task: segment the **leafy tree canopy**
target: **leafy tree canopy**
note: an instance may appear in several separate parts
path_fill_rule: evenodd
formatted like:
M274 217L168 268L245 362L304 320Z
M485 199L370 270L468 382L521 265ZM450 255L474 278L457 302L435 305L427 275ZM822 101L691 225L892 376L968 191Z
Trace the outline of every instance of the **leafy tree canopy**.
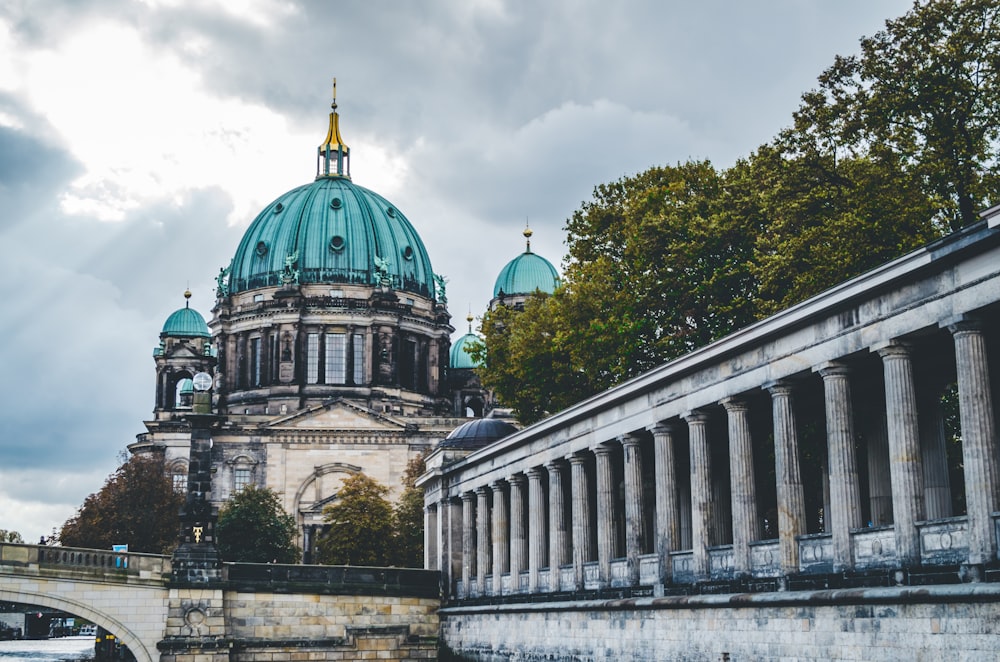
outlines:
M394 552L393 565L418 568L423 567L424 541L424 498L423 490L415 486L416 479L426 471L425 455L421 454L409 461L402 481L404 488L399 500L394 507L393 517L394 539L393 548Z
M0 529L0 542L23 544L25 542L20 533L13 530Z
M295 543L297 531L294 517L285 512L276 493L270 489L248 485L234 495L220 508L216 530L220 555L225 561L256 563L297 563L301 557L301 551Z
M386 497L389 488L359 472L344 480L335 502L324 509L324 519L330 528L319 538L317 555L319 563L333 565L351 565L386 566L392 564L393 509Z
M133 455L110 476L100 491L87 497L75 516L64 523L59 534L60 541L64 546L109 549L115 544L128 544L131 552L169 554L177 544L179 523L178 515L185 496L174 491L171 479L165 475L162 459Z

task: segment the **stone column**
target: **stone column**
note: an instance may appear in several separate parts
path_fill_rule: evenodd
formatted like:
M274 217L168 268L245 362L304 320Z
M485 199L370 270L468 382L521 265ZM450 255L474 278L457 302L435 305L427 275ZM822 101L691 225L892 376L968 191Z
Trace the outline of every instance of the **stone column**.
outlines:
M568 538L563 483L562 477L563 461L553 461L545 465L549 478L549 550L550 590L555 591L560 590L561 575L560 567L568 561Z
M610 567L615 545L613 482L613 474L611 460L611 454L612 450L609 446L601 444L594 449L596 464L597 534L597 546L599 570L599 582L602 587L609 586L611 578L611 572Z
M490 486L493 492L493 515L492 520L493 566L492 570L494 595L502 595L502 577L509 569L509 541L508 528L509 524L507 504L504 488L504 481L493 481Z
M830 362L818 370L823 379L825 396L825 406L829 464L830 510L827 530L832 534L834 571L853 570L853 552L850 529L861 526L861 508L855 446L855 439L848 366Z
M754 476L752 442L747 403L737 398L728 398L722 402L727 414L729 444L733 546L734 560L734 571L737 576L748 575L751 571L750 542L760 539L760 528Z
M491 562L491 546L489 542L490 525L489 488L482 486L474 490L477 496L476 523L476 576L479 595L486 595L486 577L490 570Z
M438 503L438 516L439 520L438 535L438 568L441 573L441 582L443 589L442 594L451 598L454 576L451 565L451 556L450 533L451 519L449 510L450 506L448 498L444 497ZM442 485L442 493L447 492Z
M475 536L474 519L475 515L474 492L469 491L461 494L462 504L462 575L463 589L461 597L466 598L472 596L471 581L474 575L475 551Z
M544 470L539 467L534 467L527 472L528 480L529 506L529 591L533 593L538 591L539 583L539 574L543 565L547 560L546 504L542 479Z
M510 490L510 536L511 540L510 559L511 589L514 594L520 592L520 575L527 567L527 534L524 517L524 506L526 487L526 477L522 474L515 474L509 478Z
M437 507L434 503L425 507L424 520L424 568L432 570L439 570L438 546L438 526Z
M708 546L711 534L710 527L712 510L710 473L710 457L708 435L708 414L700 411L688 412L684 417L689 427L691 490L691 504L693 567L696 578L707 578L709 574Z
M785 575L799 572L799 549L796 537L806 532L806 521L804 491L801 477L798 444L797 424L793 404L793 389L790 383L780 381L767 386L772 398L776 484L777 490L778 528L782 571Z
M584 572L584 565L594 557L591 542L590 517L591 506L589 496L585 457L578 455L572 455L569 459L571 468L572 512L572 538L574 574L576 590L583 590L585 585Z
M920 564L920 542L916 522L925 519L923 475L918 428L918 416L911 350L907 345L900 343L877 349L884 365L886 410L894 531L899 562L905 567Z
M672 425L660 424L651 429L654 442L655 487L655 512L656 520L655 549L658 557L660 582L665 584L672 582L672 573L670 552L678 550L680 539L680 519L673 439L674 429Z
M638 586L640 577L639 559L641 552L641 545L644 538L643 523L642 461L639 435L630 434L619 438L623 448L625 519L625 550L628 566L628 581L630 586Z
M997 504L997 442L985 338L980 322L970 319L948 326L954 337L958 384L967 513L969 532L969 564L978 565L995 560L997 550L991 515Z

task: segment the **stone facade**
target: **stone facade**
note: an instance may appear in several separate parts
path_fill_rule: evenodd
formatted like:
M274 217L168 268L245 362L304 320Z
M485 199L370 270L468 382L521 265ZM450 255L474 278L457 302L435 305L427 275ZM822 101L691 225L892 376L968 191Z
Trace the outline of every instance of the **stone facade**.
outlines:
M901 660L936 662L943 659L965 662L995 660L1000 629L1000 586L959 586L918 589L876 589L797 593L658 598L482 607L455 607L442 610L442 660L474 660L480 662L562 660L658 662L665 661L846 660L895 662Z

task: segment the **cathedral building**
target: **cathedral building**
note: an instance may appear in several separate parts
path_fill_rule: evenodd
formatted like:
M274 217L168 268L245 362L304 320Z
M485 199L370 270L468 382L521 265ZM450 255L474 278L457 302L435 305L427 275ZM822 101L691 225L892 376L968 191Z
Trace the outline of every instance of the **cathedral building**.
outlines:
M479 384L465 346L476 338L471 329L453 348L444 278L434 273L427 250L415 228L400 209L380 195L351 181L350 150L341 135L335 99L326 136L317 151L315 180L275 198L249 225L229 264L218 273L216 299L208 320L190 305L191 292L185 292L185 304L166 319L153 355L156 373L154 412L129 450L136 454L160 454L178 489L185 488L193 419L212 426L212 503L217 506L246 485L272 488L281 497L285 510L297 519L306 562L313 557L317 535L323 527L323 507L334 501L342 480L361 472L386 485L395 499L408 462L436 446L470 417L490 416L494 403Z

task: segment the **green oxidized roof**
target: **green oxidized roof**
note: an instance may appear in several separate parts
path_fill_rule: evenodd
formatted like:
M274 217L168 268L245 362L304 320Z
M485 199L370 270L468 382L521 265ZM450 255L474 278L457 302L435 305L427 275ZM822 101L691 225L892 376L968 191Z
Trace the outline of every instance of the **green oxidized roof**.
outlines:
M298 257L291 269L298 271L298 283L351 284L378 285L379 278L375 263L376 256L386 260L393 288L431 298L435 296L433 273L428 255L418 234L403 214L383 197L342 177L319 177L316 181L287 192L268 205L248 227L232 261L228 290L233 293L281 284L288 256Z
M162 328L161 337L167 336L176 337L203 337L208 339L211 335L209 329L202 315L195 310L188 307L187 302L185 307L173 312L167 319ZM185 293L188 298L190 293Z
M552 294L559 283L558 273L551 263L543 257L533 253L529 249L509 262L501 271L495 282L493 297L498 297L502 291L506 295L530 294L538 290L542 292Z
M450 367L454 369L470 369L480 366L479 362L475 361L466 349L476 343L481 342L481 338L471 332L464 335L453 344L450 351Z

